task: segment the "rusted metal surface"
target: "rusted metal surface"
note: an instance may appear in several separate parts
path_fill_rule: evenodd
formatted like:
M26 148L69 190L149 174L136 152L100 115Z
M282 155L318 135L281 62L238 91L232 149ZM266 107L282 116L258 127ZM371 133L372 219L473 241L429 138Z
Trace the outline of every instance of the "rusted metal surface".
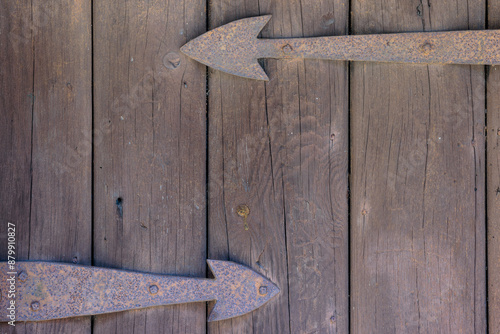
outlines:
M208 66L234 75L261 80L269 80L256 59L267 58L299 58L362 61L439 64L459 64L496 65L500 64L500 30L490 30L410 33L303 38L283 39L257 39L258 34L272 17L269 15L238 20L208 32L191 41L182 47L181 51L190 57Z
M10 284L8 279L16 278L15 293L16 321L37 321L79 316L100 314L163 305L216 300L216 304L207 321L216 321L230 318L250 312L261 306L279 293L279 289L271 282L257 273L241 265L232 262L207 260L215 279L207 279L159 275L85 266L45 262L17 262L17 275L10 275L6 261L0 264L1 295L0 306L2 314L1 322L9 321L7 309L11 300L8 295Z

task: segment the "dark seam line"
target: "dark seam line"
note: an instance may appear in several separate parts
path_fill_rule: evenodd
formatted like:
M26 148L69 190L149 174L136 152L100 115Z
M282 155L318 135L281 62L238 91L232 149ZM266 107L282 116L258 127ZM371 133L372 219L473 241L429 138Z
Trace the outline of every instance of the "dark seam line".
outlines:
M347 118L347 130L348 134L347 139L347 157L348 161L347 174L347 226L348 237L347 246L347 262L348 276L347 285L348 283L347 292L348 292L347 301L348 308L347 315L347 329L348 333L352 333L351 326L351 298L352 294L351 287L352 287L351 280L352 276L351 255L352 234L351 231L351 197L350 195L351 187L351 135L351 70L352 62L348 61L347 64L347 81L348 96L347 107L348 111ZM347 34L352 35L352 0L350 0L348 5L347 22Z
M33 33L33 29L32 32L31 38L32 44L32 72L33 70L32 79L31 107L31 135L30 168L30 192L29 215L28 219L29 225L29 231L28 254L28 259L30 259L31 245L31 241L32 213L33 191L33 154L34 132L34 111L36 98L35 93L35 42ZM33 2L31 2L31 22L33 22Z
M95 263L94 256L95 258L94 250L95 242L94 238L95 218L94 192L95 188L94 183L94 174L95 146L94 140L95 136L94 129L95 121L94 112L95 108L94 93L94 2L95 1L91 0L90 8L91 38L91 106L91 237L91 264L93 267ZM95 316L91 316L90 332L94 334Z
M205 236L206 241L205 254L205 258L208 259L209 253L209 216L210 212L209 205L209 140L209 80L210 78L209 73L209 69L207 66L205 69L206 73L205 84L205 98L206 116L205 123L206 121L205 156L205 210L206 220L205 229L206 227ZM206 14L205 21L205 31L208 31L210 26L210 0L206 0L205 5L205 10ZM206 318L208 318L208 303L205 303L205 310ZM208 333L208 323L209 322L205 321L205 333ZM205 277L208 277L208 267L205 273Z
M488 266L488 200L489 202L488 193L488 149L487 151L488 143L487 136L488 127L487 129L488 121L487 111L488 83L488 78L489 68L486 64L484 67L484 77L485 87L484 92L485 96L484 109L484 125L485 133L483 134L484 138L485 165L485 174L483 178L484 184L484 192L485 196L484 207L484 219L485 229L484 233L485 243L484 247L485 255L485 288L486 310L485 318L486 328L486 333L488 333L489 321L489 305L488 272L487 270ZM476 195L476 201L477 199L477 192Z
M484 84L485 82L484 93L485 97L484 106L485 113L484 114L484 125L485 133L483 134L484 138L485 165L485 175L483 179L484 181L484 192L485 196L484 207L485 212L484 219L485 229L484 233L485 243L484 247L485 255L485 297L486 301L485 320L485 328L487 334L489 330L489 305L488 272L488 201L489 201L488 194L488 149L487 151L488 143L488 131L487 127L488 123L487 105L488 95L488 79L490 66L489 68L486 64L484 67ZM488 12L489 1L487 0L485 2L485 29L489 29L489 10Z

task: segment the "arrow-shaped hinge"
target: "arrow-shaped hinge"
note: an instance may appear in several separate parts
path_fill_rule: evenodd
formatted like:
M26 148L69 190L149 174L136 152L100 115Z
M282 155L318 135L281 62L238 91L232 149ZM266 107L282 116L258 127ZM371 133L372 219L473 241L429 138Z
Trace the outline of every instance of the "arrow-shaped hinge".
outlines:
M250 312L261 306L279 293L279 289L271 282L257 273L241 265L227 261L207 260L209 266L216 279L208 279L161 275L77 265L47 262L16 262L16 273L10 273L6 262L0 263L0 309L2 322L15 321L37 321L108 313L155 306L217 300L216 304L207 321L223 320Z
M296 58L338 60L434 64L471 64L500 65L500 30L482 30L406 33L344 36L334 36L307 38L259 39L257 36L270 19L269 15L234 21L210 31L189 42L181 48L182 53L212 68L246 78L268 80L267 75L258 63L258 59L268 58L283 59Z

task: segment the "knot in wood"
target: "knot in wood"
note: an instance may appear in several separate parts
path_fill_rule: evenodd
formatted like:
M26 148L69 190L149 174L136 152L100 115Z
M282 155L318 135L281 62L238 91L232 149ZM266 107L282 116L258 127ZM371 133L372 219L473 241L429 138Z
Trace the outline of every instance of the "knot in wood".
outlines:
M248 231L249 227L247 223L247 218L250 212L250 210L248 206L244 204L242 205L238 205L236 209L237 214L244 219L244 227L246 231L247 229Z

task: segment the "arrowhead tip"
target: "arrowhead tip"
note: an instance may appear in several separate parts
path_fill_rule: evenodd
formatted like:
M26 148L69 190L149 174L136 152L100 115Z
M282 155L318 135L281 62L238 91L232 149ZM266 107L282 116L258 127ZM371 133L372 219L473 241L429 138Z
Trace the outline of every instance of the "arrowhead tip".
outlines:
M232 262L226 261L221 261L209 260L207 261L219 284L217 286L217 300L216 304L208 318L208 322L223 320L242 315L250 312L260 307L279 294L280 290L277 286L259 274L248 268Z
M260 32L270 19L271 15L260 16L237 20L205 33L181 47L181 52L193 59L208 66L221 71L246 78L269 81L269 79L257 60L259 56L259 45L257 37Z

